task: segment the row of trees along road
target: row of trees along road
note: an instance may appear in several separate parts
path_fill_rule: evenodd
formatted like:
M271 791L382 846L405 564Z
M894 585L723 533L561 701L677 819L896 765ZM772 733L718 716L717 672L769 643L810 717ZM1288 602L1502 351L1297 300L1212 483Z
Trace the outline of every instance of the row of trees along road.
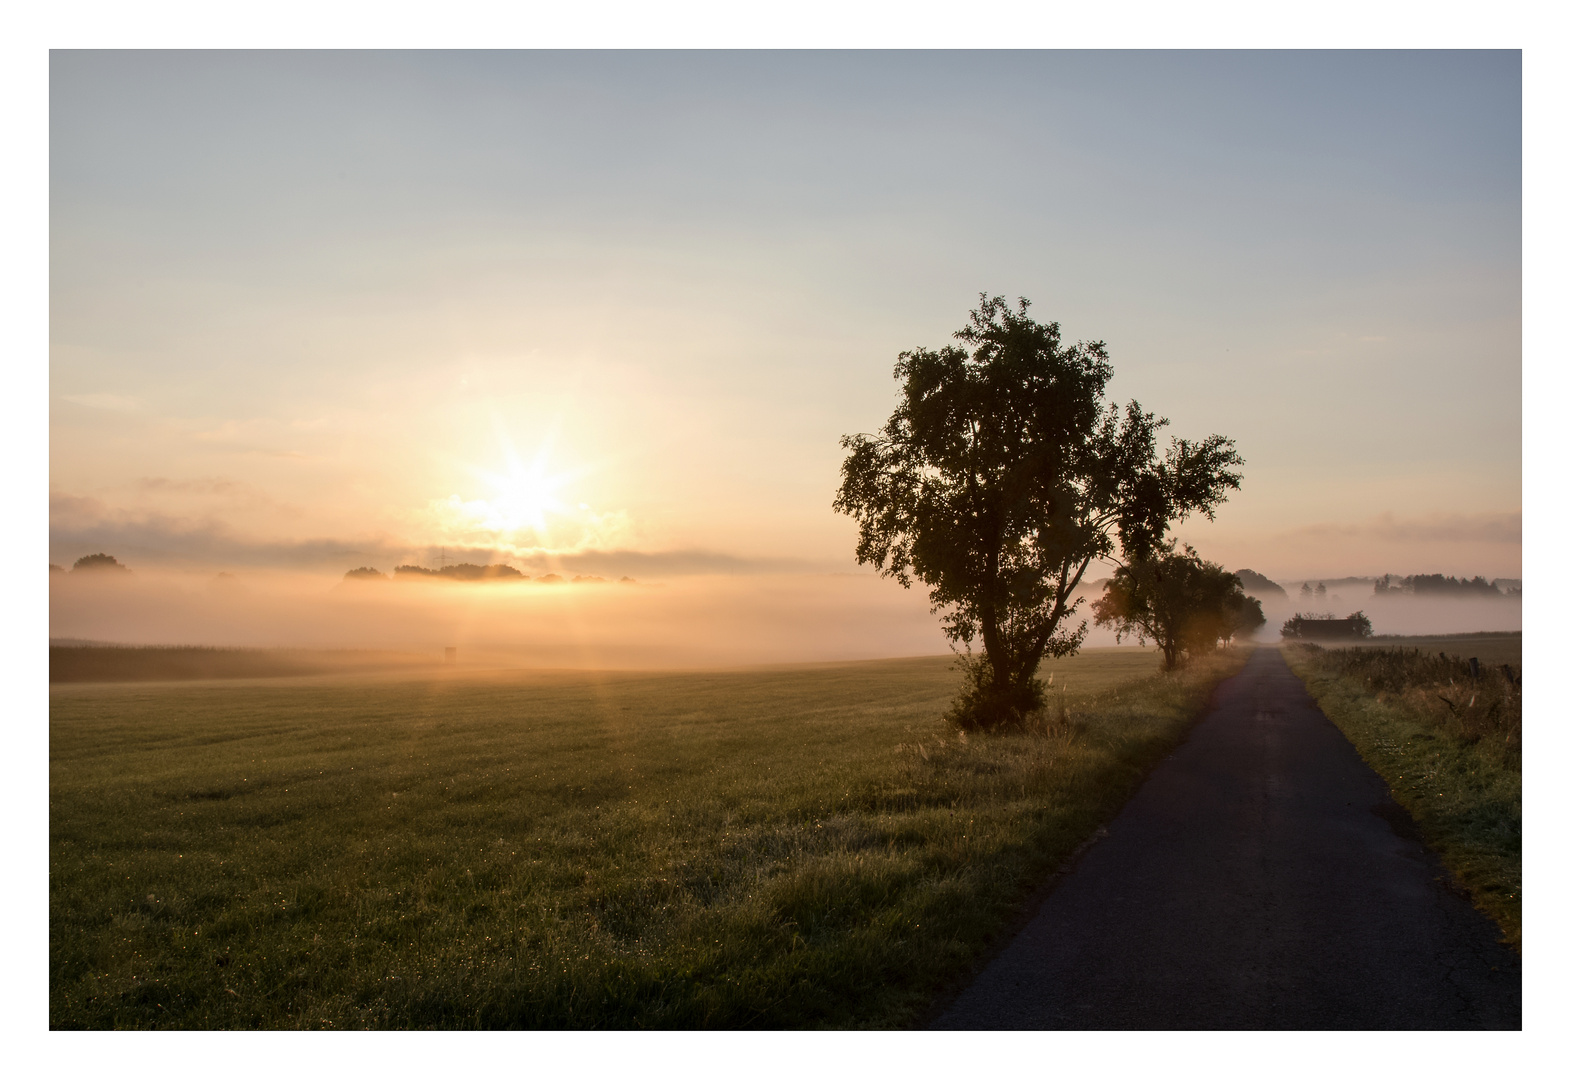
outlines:
M902 382L900 402L880 433L845 436L841 446L848 451L834 508L859 522L857 559L910 588L913 578L925 583L951 643L965 646L967 681L951 716L966 728L996 728L1017 724L1043 704L1043 687L1035 675L1043 658L1071 655L1083 642L1088 625L1072 618L1082 601L1071 596L1094 560L1121 564L1105 601L1109 618L1164 645L1164 660L1176 665L1189 645L1170 650L1162 636L1169 621L1142 622L1141 603L1110 600L1114 596L1147 597L1146 607L1212 593L1163 590L1180 563L1205 567L1189 548L1178 554L1165 537L1172 523L1197 513L1210 519L1228 491L1240 488L1242 461L1231 439L1215 434L1198 441L1173 438L1159 456L1156 433L1168 423L1131 402L1121 410L1104 397L1113 370L1103 341L1063 344L1058 323L1038 324L1028 316L1028 300L1013 310L1003 298L984 295L951 346L902 352L894 371ZM1198 629L1171 640L1193 643Z

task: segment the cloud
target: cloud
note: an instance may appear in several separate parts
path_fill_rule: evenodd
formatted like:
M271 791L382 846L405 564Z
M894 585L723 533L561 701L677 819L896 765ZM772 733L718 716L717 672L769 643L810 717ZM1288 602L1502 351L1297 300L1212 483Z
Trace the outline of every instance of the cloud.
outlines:
M172 566L244 566L343 571L358 565L374 565L386 570L406 561L434 565L444 549L446 562L508 562L529 573L564 572L636 577L794 573L821 573L847 569L842 563L789 558L750 557L700 549L659 550L597 549L559 551L543 548L521 550L475 545L420 544L388 536L327 537L287 540L247 537L219 519L183 517L164 513L134 513L114 509L100 499L52 491L50 498L50 559L63 565L86 553L106 551L126 562ZM206 481L192 481L194 491Z
M1360 519L1312 522L1284 530L1225 532L1219 528L1209 534L1187 526L1179 528L1179 537L1191 540L1207 556L1231 568L1250 567L1278 581L1346 577L1372 577L1384 574L1441 573L1460 576L1513 577L1522 575L1522 515L1520 511L1467 513L1440 513L1399 517L1391 512Z
M250 486L222 477L211 477L183 480L174 480L164 477L144 477L137 480L137 485L141 490L153 492L171 492L185 494L208 494L227 495L236 494L245 490Z
M127 396L104 393L92 393L77 395L61 395L62 400L89 408L104 410L126 412L135 411L140 408L140 403L137 399Z
M631 576L724 574L737 575L825 572L844 569L840 563L817 562L803 559L749 557L697 549L658 551L616 550L589 550L559 555L542 555L524 560L578 572L627 574Z
M1481 543L1520 544L1522 540L1522 513L1517 512L1437 515L1403 520L1387 513L1359 522L1316 523L1283 534L1283 538L1330 538L1365 539L1405 543Z
M90 552L107 551L125 560L164 564L237 565L303 567L326 566L364 557L382 557L399 548L379 540L343 540L328 538L280 541L245 538L223 522L212 518L193 519L160 513L132 513L115 510L99 499L52 492L50 498L50 555L52 562Z

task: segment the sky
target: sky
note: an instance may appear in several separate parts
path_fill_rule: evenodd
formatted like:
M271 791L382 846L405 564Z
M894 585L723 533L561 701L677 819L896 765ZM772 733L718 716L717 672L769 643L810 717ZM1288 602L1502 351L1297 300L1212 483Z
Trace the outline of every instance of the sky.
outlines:
M831 511L845 433L877 430L895 405L897 353L946 344L982 291L1029 299L1069 340L1105 340L1116 373L1109 392L1171 418L1173 435L1228 434L1246 461L1243 484L1216 517L1177 528L1205 557L1287 581L1391 573L1522 575L1521 66L1517 52L933 52L179 53L55 51L50 58L50 561L64 565L101 549L140 569L337 574L353 566L478 558L638 579L854 572L855 523Z

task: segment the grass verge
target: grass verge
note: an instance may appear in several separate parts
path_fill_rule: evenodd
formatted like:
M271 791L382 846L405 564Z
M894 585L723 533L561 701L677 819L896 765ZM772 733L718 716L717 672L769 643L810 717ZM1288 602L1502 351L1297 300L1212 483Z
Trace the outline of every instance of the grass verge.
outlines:
M1242 649L1174 677L1157 676L1152 651L1094 650L1054 665L1052 707L1063 722L1037 735L961 736L941 719L959 680L947 658L702 674L509 673L493 676L150 685L56 685L51 692L50 1018L53 1028L893 1027L914 1023L939 989L968 971L1034 888L1127 799L1146 773L1182 736L1218 681L1240 666Z
M1332 649L1296 645L1284 647L1284 655L1322 709L1389 785L1396 800L1408 810L1424 837L1479 908L1499 923L1504 941L1521 949L1521 699L1519 670L1508 673L1497 665L1482 666L1478 678L1458 655L1397 647Z

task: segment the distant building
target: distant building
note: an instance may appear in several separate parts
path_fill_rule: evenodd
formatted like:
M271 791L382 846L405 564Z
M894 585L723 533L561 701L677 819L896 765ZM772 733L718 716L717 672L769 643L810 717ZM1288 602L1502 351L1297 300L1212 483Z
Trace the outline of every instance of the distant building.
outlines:
M1343 619L1312 617L1296 614L1283 625L1281 632L1283 638L1290 640L1324 641L1357 640L1371 636L1372 630L1371 621L1361 612L1356 612Z

